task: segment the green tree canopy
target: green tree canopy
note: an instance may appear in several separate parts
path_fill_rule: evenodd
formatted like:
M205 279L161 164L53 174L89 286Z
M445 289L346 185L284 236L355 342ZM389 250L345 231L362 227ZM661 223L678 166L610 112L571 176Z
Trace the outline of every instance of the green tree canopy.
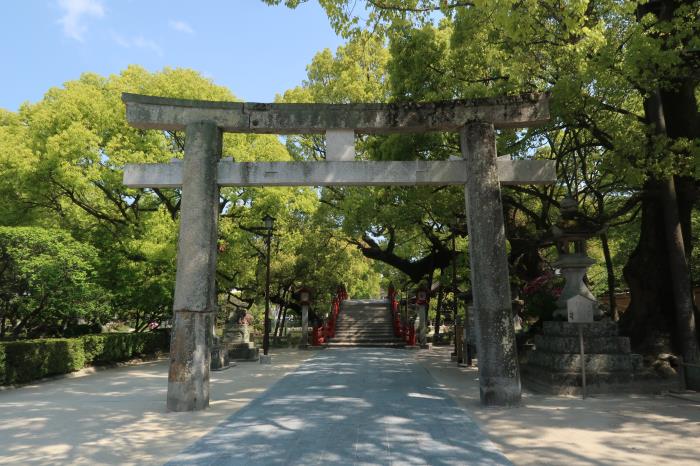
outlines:
M78 319L100 323L110 317L109 293L97 284L99 279L97 275L98 259L96 248L77 241L64 231L32 227L0 227L0 338L8 336L16 337L59 336L70 326L77 324Z

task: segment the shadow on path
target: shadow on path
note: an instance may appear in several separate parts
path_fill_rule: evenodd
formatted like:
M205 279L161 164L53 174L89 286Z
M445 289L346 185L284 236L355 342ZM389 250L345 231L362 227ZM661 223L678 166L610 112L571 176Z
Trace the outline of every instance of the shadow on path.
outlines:
M227 420L174 458L168 465L286 465L343 464L511 465L471 419L438 385L425 369L415 362L411 353L398 349L353 348L349 349L330 349L319 353Z

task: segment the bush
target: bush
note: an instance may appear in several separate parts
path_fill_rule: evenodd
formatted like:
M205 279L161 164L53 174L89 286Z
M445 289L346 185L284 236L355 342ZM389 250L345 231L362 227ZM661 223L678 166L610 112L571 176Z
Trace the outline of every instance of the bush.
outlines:
M84 366L86 361L82 343L79 339L47 339L43 340L33 340L4 343L5 359L5 383L23 383L38 379L46 376L66 373L78 370Z
M93 363L107 363L127 360L137 355L168 351L169 344L169 332L164 331L142 333L119 333L86 335L80 338L31 340L0 343L0 383L8 384L23 383L53 375L73 372Z
M557 302L562 290L562 277L557 277L550 273L546 273L526 284L522 291L525 309L525 316L533 318L537 318L543 321L549 321L553 319L553 314L557 307Z
M0 343L0 385L4 384L5 382L5 349L4 344Z
M113 333L90 335L86 335L81 338L83 342L85 355L87 360L92 363L106 363L126 360L140 354L152 354L161 351L167 351L169 343L169 333L164 331L155 331L157 332L137 333Z

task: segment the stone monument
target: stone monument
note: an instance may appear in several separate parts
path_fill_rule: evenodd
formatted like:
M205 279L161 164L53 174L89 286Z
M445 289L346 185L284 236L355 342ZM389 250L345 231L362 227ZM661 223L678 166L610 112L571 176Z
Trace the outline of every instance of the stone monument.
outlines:
M259 357L259 349L255 347L255 343L250 340L250 328L253 322L253 316L244 310L238 310L229 317L224 330L223 344L227 351L230 360L247 361L256 361Z
M221 339L213 332L213 341L212 345L211 356L210 369L217 371L226 369L230 367L231 365L228 351Z

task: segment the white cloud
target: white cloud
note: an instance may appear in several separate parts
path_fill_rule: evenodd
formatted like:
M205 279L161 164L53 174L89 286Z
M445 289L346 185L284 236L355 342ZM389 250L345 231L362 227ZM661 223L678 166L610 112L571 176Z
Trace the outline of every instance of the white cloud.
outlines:
M161 47L154 41L149 39L146 39L141 36L138 36L132 39L132 44L136 47L150 50L156 53L161 56L163 55L163 51Z
M59 23L62 24L65 35L79 41L83 41L83 35L87 28L83 23L84 17L93 17L100 18L104 16L105 12L104 7L99 0L58 0L58 5L63 12L63 16L59 19Z
M138 48L148 50L155 53L160 56L163 56L163 51L159 44L152 40L139 36L127 38L112 31L111 36L113 41L118 45L125 48Z
M178 20L170 20L168 24L169 24L170 28L174 29L176 31L192 35L194 32L193 28L189 24L184 21Z
M117 44L122 47L127 48L131 47L131 43L127 39L120 35L112 31L111 36L113 41Z

